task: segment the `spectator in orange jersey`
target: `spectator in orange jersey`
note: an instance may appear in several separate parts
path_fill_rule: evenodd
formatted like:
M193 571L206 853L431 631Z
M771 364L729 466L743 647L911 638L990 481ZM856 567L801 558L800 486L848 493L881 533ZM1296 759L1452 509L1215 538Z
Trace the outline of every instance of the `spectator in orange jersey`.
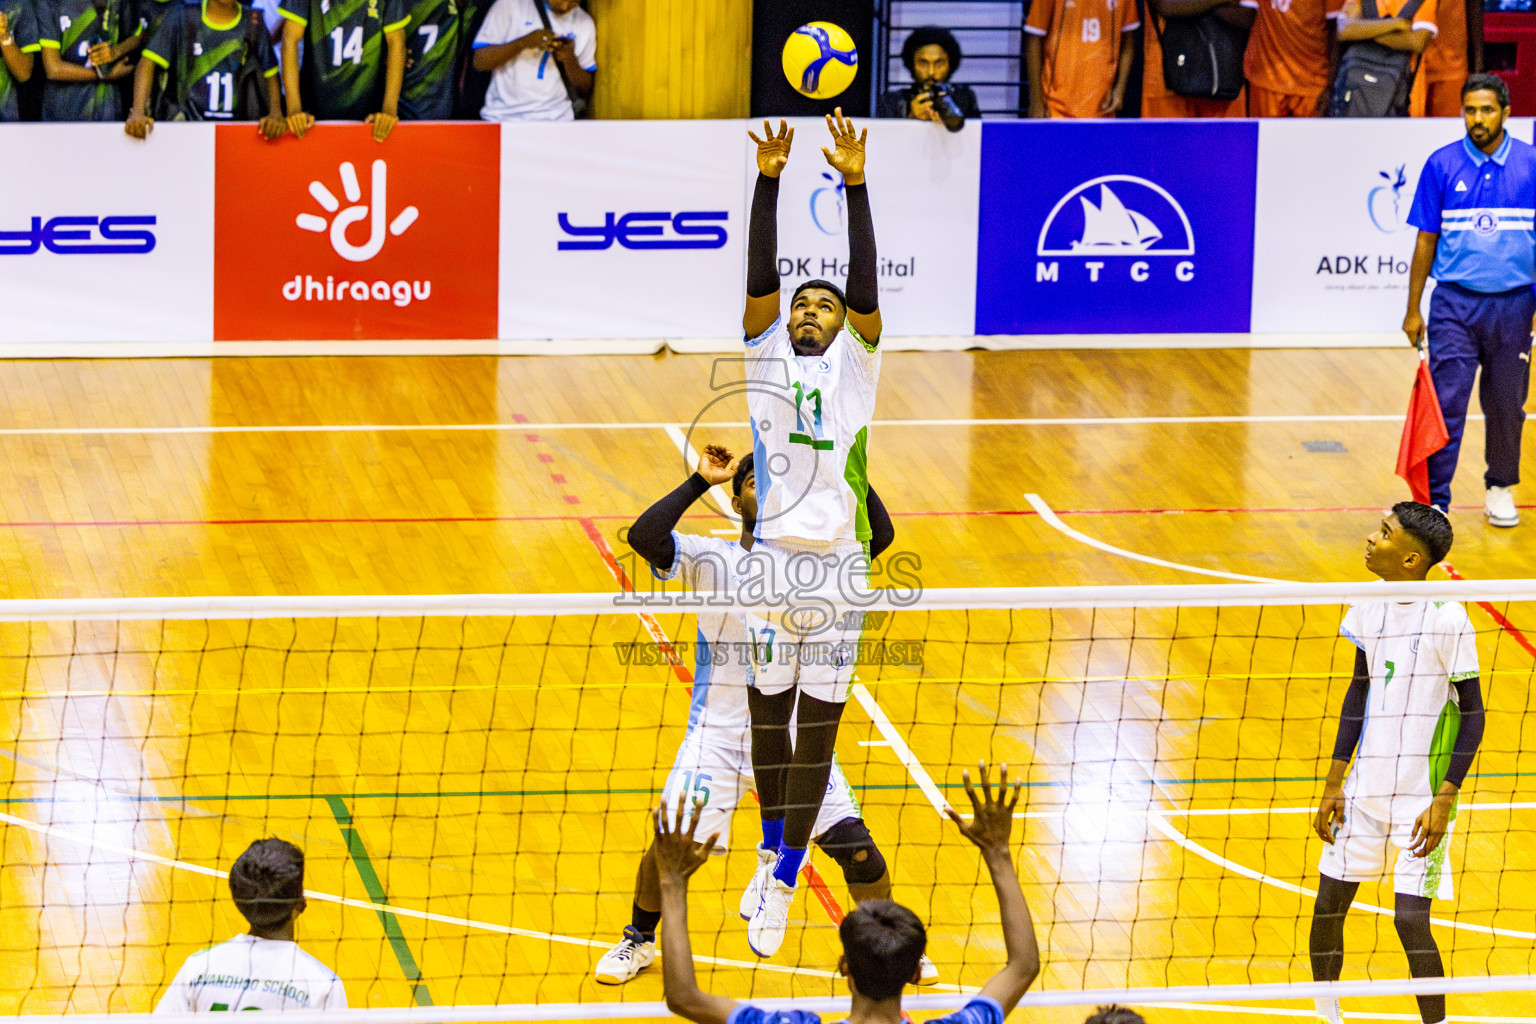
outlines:
M1468 5L1464 0L1438 0L1438 33L1423 51L1423 61L1414 83L1410 101L1410 112L1413 116L1458 117L1462 114L1461 87L1471 70L1468 59L1469 16L1481 16L1481 4Z
M1025 58L1029 80L1031 117L1085 118L1112 117L1120 110L1133 58L1133 31L1140 26L1134 0L1033 0L1026 24Z
M1163 56L1160 33L1168 17L1193 17L1212 12L1218 17L1244 29L1251 28L1255 13L1235 0L1148 0L1148 14L1143 30L1144 67L1141 110L1143 118L1188 118L1245 117L1247 109L1246 94L1230 100L1182 96L1171 91L1165 83L1162 64Z
M1336 31L1344 0L1242 0L1243 5L1256 10L1255 24L1247 46L1244 68L1248 84L1248 113L1255 117L1297 117L1320 116L1327 111L1330 85L1338 54Z

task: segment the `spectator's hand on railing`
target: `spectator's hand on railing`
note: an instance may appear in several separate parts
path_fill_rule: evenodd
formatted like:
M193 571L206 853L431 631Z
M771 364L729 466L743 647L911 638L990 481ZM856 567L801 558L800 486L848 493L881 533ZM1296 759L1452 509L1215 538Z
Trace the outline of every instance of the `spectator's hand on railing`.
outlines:
M398 122L398 116L381 111L370 115L366 118L366 122L374 127L372 134L374 141L382 143L388 138Z
M258 130L268 141L281 137L287 131L287 125L284 119L275 112L259 119Z
M776 178L781 174L788 160L794 133L785 120L781 119L778 134L774 134L769 122L765 119L764 123L765 137L760 139L749 130L749 137L758 145L757 162L760 172L767 177Z
M294 133L297 138L302 139L309 129L314 128L315 122L314 117L303 111L299 111L290 114L286 120L288 129Z
M146 115L139 113L131 113L125 124L125 132L131 137L142 140L146 139L152 130L153 119Z

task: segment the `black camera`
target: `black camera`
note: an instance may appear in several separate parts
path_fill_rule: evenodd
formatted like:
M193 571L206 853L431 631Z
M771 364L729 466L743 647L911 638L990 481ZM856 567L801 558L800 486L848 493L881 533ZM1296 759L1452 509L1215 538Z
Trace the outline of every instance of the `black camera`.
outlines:
M952 95L952 88L948 83L934 82L929 84L918 94L929 98L933 109L947 130L951 132L958 132L964 127L965 117Z

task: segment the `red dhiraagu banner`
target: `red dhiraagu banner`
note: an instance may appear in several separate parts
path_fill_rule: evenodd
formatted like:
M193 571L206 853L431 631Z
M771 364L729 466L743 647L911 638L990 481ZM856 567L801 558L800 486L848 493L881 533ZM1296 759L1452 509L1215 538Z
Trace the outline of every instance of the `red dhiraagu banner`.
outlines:
M290 135L269 143L246 125L219 126L216 138L214 282L214 335L216 340L370 339L494 339L498 324L498 224L501 134L497 125L401 125L384 144L374 142L367 125L319 125L301 140Z

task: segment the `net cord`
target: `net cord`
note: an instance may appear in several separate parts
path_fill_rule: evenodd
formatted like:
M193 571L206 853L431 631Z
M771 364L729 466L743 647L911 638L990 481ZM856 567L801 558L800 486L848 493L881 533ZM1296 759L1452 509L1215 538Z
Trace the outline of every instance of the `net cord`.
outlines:
M785 606L745 601L735 591L678 591L650 593L472 594L440 595L220 597L0 600L0 622L169 620L370 617L529 616L690 613L702 608ZM1007 609L1083 609L1291 605L1342 605L1357 601L1536 601L1536 579L1488 581L1380 582L929 589L923 591L876 589L854 598L833 589L793 593L795 607L823 601L846 607L900 611Z
M1018 1005L1022 1008L1157 1004L1312 1000L1316 996L1340 998L1531 991L1536 988L1536 979L1526 974L1501 976L1255 984L1043 991L1026 994ZM663 1002L596 1002L592 1003L549 1003L283 1011L283 1024L454 1024L458 1022L663 1018L673 1017ZM228 1024L227 1011L192 1014L111 1013L67 1015L68 1024ZM847 1013L850 1005L849 997L802 997L744 1000L764 1009L796 1009L822 1013ZM909 997L903 1000L903 1010L919 1012L962 1008L972 997L969 993ZM0 1016L0 1024L37 1024L44 1014Z

